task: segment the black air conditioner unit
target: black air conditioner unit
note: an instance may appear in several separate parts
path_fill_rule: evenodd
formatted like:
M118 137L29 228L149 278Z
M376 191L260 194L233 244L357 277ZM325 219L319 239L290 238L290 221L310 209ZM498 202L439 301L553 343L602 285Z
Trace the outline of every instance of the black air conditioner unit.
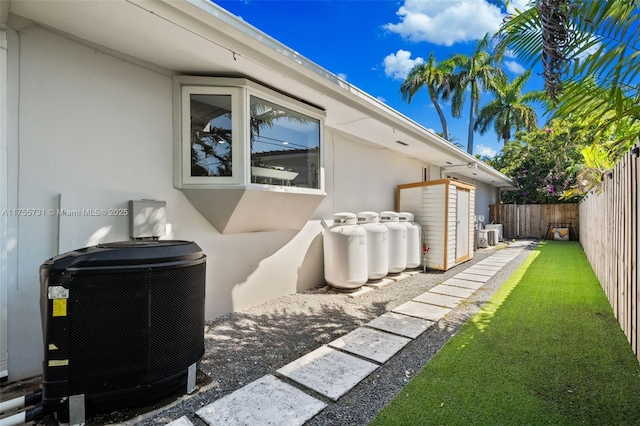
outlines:
M126 241L99 245L62 254L47 261L40 268L41 292L41 310L44 344L43 387L43 405L46 412L56 411L60 420L83 424L86 414L143 404L177 391L182 387L195 389L196 364L204 354L204 309L206 257L195 243L184 241Z

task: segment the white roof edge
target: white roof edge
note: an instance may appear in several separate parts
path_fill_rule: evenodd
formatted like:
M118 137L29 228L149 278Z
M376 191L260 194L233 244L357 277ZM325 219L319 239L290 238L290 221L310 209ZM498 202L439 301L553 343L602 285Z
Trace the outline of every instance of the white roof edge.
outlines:
M237 16L229 12L225 9L209 0L183 0L206 12L253 39L283 56L293 61L328 80L335 84L352 86L344 80L280 42ZM177 0L162 0L171 4Z
M480 168L485 172L504 182L506 187L515 187L514 181L502 173L489 166L472 155L464 151L388 105L312 61L235 15L209 0L183 0L184 2L194 6L228 25L256 42L285 58L296 63L316 76L315 81L334 91L340 91L343 96L349 96L352 101L357 100L360 107L364 107L379 119L420 139L427 139L439 149L448 153L463 162L471 162L478 163ZM176 0L161 0L175 8ZM144 0L126 0L132 3L137 3ZM290 67L291 64L283 63L284 66Z

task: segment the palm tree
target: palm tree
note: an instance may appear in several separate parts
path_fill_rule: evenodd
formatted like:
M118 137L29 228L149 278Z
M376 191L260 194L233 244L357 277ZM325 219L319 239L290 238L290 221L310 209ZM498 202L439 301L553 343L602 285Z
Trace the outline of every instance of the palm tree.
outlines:
M529 92L523 95L521 93L524 86L531 74L530 69L514 79L512 83L498 81L492 91L496 97L484 106L480 111L473 130L478 130L483 135L492 123L498 137L506 143L511 137L511 131L514 127L517 131L525 129L531 131L537 128L537 116L534 108L528 105L532 102L545 100L545 93L537 91Z
M465 101L467 89L470 91L470 103L467 152L473 154L473 136L475 120L473 115L477 112L480 99L481 91L490 90L502 81L506 80L506 76L503 70L498 66L500 55L494 55L488 52L489 44L489 36L487 33L477 44L471 56L460 54L454 56L450 59L455 63L457 70L454 76L453 81L452 113L454 117L459 118Z
M627 130L618 136L617 143L608 145L619 152L622 145L629 145L640 136L640 87L638 80L640 69L640 38L636 36L640 23L640 8L637 1L621 0L594 0L587 2L578 2L554 0L541 0L531 3L529 8L516 14L505 21L498 34L501 47L508 47L517 54L519 59L532 66L537 62L542 61L546 92L556 105L556 116L570 115L583 117L596 129L594 136L606 141L614 128L618 133L622 127Z
M447 100L451 93L451 77L456 65L450 60L446 60L438 64L432 51L426 63L416 64L410 71L400 88L402 96L402 100L410 103L415 95L421 88L426 86L431 100L441 121L443 138L449 140L448 128L445 117L439 104L438 100L441 99Z

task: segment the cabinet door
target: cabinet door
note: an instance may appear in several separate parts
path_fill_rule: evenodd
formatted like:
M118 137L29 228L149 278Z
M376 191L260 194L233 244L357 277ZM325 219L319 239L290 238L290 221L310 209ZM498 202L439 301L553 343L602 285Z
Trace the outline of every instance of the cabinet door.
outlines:
M457 193L456 232L456 262L464 261L469 258L470 248L469 228L470 222L470 214L469 210L470 206L470 191L465 189L458 188Z

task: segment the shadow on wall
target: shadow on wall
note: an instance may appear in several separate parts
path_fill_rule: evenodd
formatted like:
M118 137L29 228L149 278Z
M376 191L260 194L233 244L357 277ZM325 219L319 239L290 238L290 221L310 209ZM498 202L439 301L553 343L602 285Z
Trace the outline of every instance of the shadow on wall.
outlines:
M202 239L206 243L202 246L208 256L207 267L207 297L206 316L210 318L242 309L269 298L269 293L276 293L273 297L280 295L278 288L287 284L277 281L283 273L282 269L269 265L269 259L291 241L297 233L293 231L272 231L268 232L245 233L224 235L216 234L210 239ZM205 247L212 248L206 251Z
M320 231L310 243L303 260L298 270L298 279L296 285L296 291L299 292L311 289L312 288L325 285L324 274L324 254L323 235Z
M305 289L316 287L323 283L321 250L322 246L320 232L313 223L299 231L276 231L223 235L217 234L208 239L204 239L202 246L208 256L207 319L231 312L242 310L275 298Z
M182 239L196 242L207 256L207 279L205 309L206 318L212 318L249 307L280 296L316 287L324 283L321 226L317 224L309 224L299 231L272 231L229 234L221 234L198 214L190 215L182 210L180 216L174 216L176 223L166 223L166 235L163 239ZM85 216L79 206L86 205L111 205L120 210L128 208L128 202L122 202L122 194L118 194L120 201L116 203L111 193L106 201L101 199L101 204L96 200L80 202L78 197L64 196L65 208L70 214L59 217L60 222L59 253L108 242L129 240L129 217ZM176 205L170 201L169 206Z

